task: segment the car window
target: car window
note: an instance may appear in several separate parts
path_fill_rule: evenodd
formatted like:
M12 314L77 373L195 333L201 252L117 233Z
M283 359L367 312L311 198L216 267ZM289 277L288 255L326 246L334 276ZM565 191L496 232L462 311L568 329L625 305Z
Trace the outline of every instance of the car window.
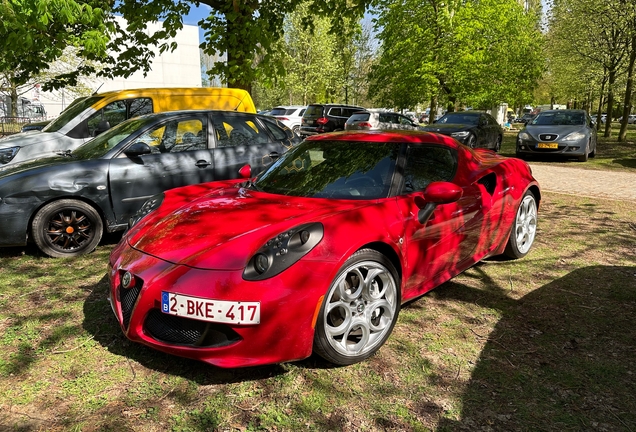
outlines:
M173 120L154 127L144 133L137 138L134 142L143 142L149 145L153 153L176 153L195 150L203 150L207 148L207 144L206 117L195 117L197 118L177 119Z
M285 132L285 130L280 127L272 121L262 119L266 127L272 134L275 138L277 140L285 140L289 138Z
M319 117L323 115L323 106L321 105L309 105L304 115L310 117Z
M370 117L370 113L356 113L351 116L347 122L347 123L351 123L355 121L368 121ZM380 121L385 121L383 120L382 119L382 114L380 114Z
M338 107L334 107L330 108L328 115L335 117L341 117L342 115L342 108Z
M303 116L306 110L307 109L301 109L298 115L299 116Z
M256 122L256 119L251 116L219 113L215 113L213 120L213 124L215 129L216 147L234 147L239 146L264 144L269 142L269 137L266 130Z
M285 108L281 108L280 107L272 109L269 115L276 116L285 115L287 114L287 110Z
M400 115L399 117L398 115L399 124L404 125L411 125L412 123L412 122L409 118Z
M88 118L88 129L91 136L94 136L96 131L102 121L106 121L112 127L129 118L133 118L142 115L152 113L153 111L152 99L148 98L139 98L133 99L121 100L112 102Z
M410 146L407 150L406 165L404 171L404 181L402 189L402 193L410 193L423 190L432 182L437 181L450 181L454 177L456 169L456 158L451 149L438 146Z

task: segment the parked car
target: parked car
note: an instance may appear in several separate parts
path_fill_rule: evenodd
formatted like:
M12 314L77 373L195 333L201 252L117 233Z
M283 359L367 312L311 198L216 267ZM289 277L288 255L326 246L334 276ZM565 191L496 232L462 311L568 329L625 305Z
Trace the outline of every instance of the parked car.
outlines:
M215 180L236 178L240 167L249 162L258 172L300 140L292 131L272 118L254 114L226 111L179 111L143 116L123 122L73 151L60 152L57 156L29 161L0 168L0 246L20 246L32 240L46 254L53 257L67 257L91 252L100 241L104 228L109 232L125 229L130 217L138 211L147 198L170 188Z
M37 131L41 131L44 127L50 123L50 120L45 120L43 121L35 122L31 122L26 124L21 128L20 132Z
M357 111L362 111L365 109L357 106L334 104L312 104L307 107L301 122L300 135L304 137L324 133L344 130L347 119Z
M627 121L628 124L632 124L636 123L636 114L633 114L628 116ZM618 120L619 123L622 123L623 117L620 117Z
M575 157L580 161L587 161L589 157L594 157L596 153L597 139L597 133L591 118L585 110L569 110L550 110L541 112L518 133L516 144L516 156L522 158L550 155L554 156Z
M472 148L482 147L489 148L497 152L500 150L503 137L503 129L492 116L486 113L473 111L463 111L459 112L450 112L446 114L433 124L425 126L423 130L440 133L451 136L466 145Z
M443 135L409 131L357 132L312 135L255 178L211 183L169 190L149 200L110 256L108 275L110 287L109 300L123 332L129 339L167 353L204 361L220 367L252 366L307 358L313 351L334 364L347 365L364 360L375 353L390 336L403 304L438 286L486 257L503 254L512 259L528 254L535 238L540 191L527 163L515 158L504 158L486 150L472 150Z
M535 116L535 114L529 113L525 113L520 117L514 120L515 123L522 123L526 124L531 121Z
M393 129L412 130L418 130L422 129L409 118L398 113L374 110L368 110L364 111L356 112L345 122L345 130L389 130Z
M55 154L59 151L73 150L92 138L127 119L148 113L190 109L223 109L255 113L255 108L251 97L246 90L226 88L152 88L150 89L133 89L101 93L75 101L58 117L37 133L19 134L0 140L0 165L4 165Z
M300 129L302 118L307 106L279 106L272 109L270 115L276 117L280 122L284 124L297 134L298 134Z

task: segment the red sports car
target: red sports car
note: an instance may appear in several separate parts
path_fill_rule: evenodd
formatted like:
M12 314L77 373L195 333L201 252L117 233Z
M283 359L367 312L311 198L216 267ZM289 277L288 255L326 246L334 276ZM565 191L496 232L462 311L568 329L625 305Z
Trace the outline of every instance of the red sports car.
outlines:
M130 222L131 227L109 257L110 303L127 338L171 354L201 360L224 368L282 362L306 358L314 352L337 365L353 364L373 355L387 340L397 320L401 304L423 294L485 258L501 254L517 259L527 254L535 238L540 189L525 161L503 157L487 150L473 150L446 136L422 132L348 132L313 136L286 153L268 169L253 179L214 182L173 189L150 199ZM249 167L243 167L243 176L249 178Z

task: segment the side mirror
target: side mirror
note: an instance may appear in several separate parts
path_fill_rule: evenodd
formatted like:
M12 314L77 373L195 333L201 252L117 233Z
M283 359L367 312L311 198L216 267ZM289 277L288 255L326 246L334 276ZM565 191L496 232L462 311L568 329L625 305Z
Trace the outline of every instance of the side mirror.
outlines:
M135 158L143 155L152 153L150 146L148 144L141 142L137 142L133 144L123 153L130 158Z
M243 167L239 169L239 174L241 178L247 179L251 178L251 169L250 165L244 165Z
M104 120L101 120L94 132L95 136L96 136L110 129L111 126L110 125L108 121Z
M418 220L421 224L425 224L429 219L437 205L450 203L458 201L462 197L463 191L458 185L448 182L439 181L439 182L431 182L421 194L415 197L415 204L421 209L418 213Z

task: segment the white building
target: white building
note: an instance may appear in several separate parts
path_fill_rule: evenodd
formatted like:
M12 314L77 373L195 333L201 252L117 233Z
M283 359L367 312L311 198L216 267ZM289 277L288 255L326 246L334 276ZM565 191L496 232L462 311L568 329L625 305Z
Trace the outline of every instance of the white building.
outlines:
M161 56L155 48L155 57L150 70L144 78L143 72L136 72L127 78L106 79L102 77L87 78L81 81L88 88L100 92L136 88L179 87L202 87L200 54L199 47L199 29L197 25L184 25L173 40L177 42L177 49L173 52L164 52ZM48 118L54 118L73 101L77 95L66 92L62 89L51 92L41 92L38 87L23 96L35 102L39 101L45 107ZM148 27L148 34L161 28L161 23L150 23ZM121 26L125 25L125 21L119 17Z

